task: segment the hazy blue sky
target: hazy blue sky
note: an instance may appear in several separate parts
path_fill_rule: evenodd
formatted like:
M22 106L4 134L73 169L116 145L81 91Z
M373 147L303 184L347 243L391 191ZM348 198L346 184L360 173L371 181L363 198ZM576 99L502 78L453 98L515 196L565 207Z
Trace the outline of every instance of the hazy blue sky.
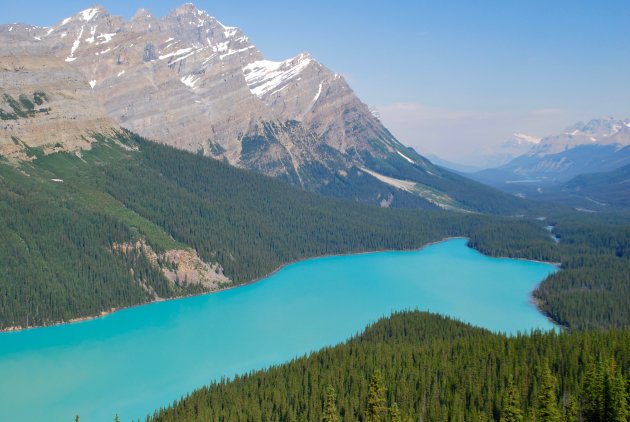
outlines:
M227 25L239 26L268 59L281 60L305 51L333 70L344 75L363 101L379 109L383 120L404 143L462 162L474 149L491 147L516 131L540 136L562 129L578 120L607 116L630 118L630 1L510 1L506 0L464 1L310 1L218 1L198 0L195 4ZM47 26L90 6L91 2L72 0L59 2L31 0L22 2L3 1L0 21L8 23L15 21ZM163 16L183 1L103 0L99 3L112 13L129 18L140 6L149 9L154 15Z

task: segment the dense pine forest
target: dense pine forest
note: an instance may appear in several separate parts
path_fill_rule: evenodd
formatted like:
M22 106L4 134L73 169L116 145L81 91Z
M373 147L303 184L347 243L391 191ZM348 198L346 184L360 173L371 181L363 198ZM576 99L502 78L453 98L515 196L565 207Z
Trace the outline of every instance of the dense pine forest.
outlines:
M147 419L154 422L217 421L504 421L627 421L629 416L630 384L630 330L559 333L534 333L509 337L496 334L436 315L417 312L409 312L394 315L371 326L362 334L344 344L322 350L284 365L223 381L205 387Z
M44 155L35 148L28 152L36 159L18 165L0 159L0 234L5 241L0 245L0 327L38 325L98 314L111 308L142 303L152 299L147 288L164 298L199 292L199 287L172 284L143 254L121 254L111 245L143 239L157 252L173 249L194 248L205 261L222 265L226 276L236 283L248 282L270 273L280 265L308 257L382 249L409 249L450 236L469 236L471 246L491 255L561 262L563 270L547 279L535 295L542 309L561 324L574 329L627 326L630 321L630 290L628 286L630 226L627 216L592 216L560 210L552 216L545 207L544 221L522 216L508 217L430 210L383 209L349 201L326 198L288 186L280 181L231 167L227 164L143 140L128 132L121 132L113 139L101 138L90 151ZM550 224L561 241L556 244L543 227Z

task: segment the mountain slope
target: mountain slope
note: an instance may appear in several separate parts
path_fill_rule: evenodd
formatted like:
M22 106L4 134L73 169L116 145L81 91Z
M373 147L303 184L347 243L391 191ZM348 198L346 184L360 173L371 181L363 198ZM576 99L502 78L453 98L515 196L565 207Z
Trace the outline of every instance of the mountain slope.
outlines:
M592 202L598 203L611 208L617 208L630 209L630 164L610 172L588 174L584 174L572 179L563 186L562 191L570 195L586 199Z
M389 207L442 208L510 214L523 212L524 205L517 200L442 170L398 142L352 91L342 76L334 73L305 53L281 62L267 61L240 29L226 26L189 3L178 8L162 19L155 18L147 10L139 10L130 21L111 15L100 6L87 9L48 28L13 25L0 26L0 55L34 56L41 55L54 56L84 75L94 100L116 123L149 139L208 156L279 178L307 189L331 195L355 199Z
M623 121L610 119L595 119L585 124L579 123L560 134L544 138L527 153L500 167L485 170L469 175L474 179L512 193L519 193L529 197L534 197L547 190L556 190L564 183L581 174L611 171L630 164L630 120Z
M560 202L582 210L591 211L630 211L630 164L618 169L608 172L582 174L562 184L543 189L539 192L531 193L530 198Z
M118 126L93 99L87 82L82 74L62 61L53 57L37 56L6 56L0 58L0 141L0 155L17 159L29 160L25 147L40 147L49 152L63 150L88 149L94 140L89 133L109 133Z

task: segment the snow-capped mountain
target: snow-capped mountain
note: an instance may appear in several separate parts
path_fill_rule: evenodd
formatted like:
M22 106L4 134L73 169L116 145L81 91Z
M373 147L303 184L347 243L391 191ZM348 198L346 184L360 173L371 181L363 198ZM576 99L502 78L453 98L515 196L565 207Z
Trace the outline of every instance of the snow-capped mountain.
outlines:
M502 146L506 148L516 148L531 149L532 146L540 143L541 139L537 137L520 133L514 133L512 136L503 142Z
M483 169L492 168L504 165L513 159L528 152L536 145L540 142L540 138L534 136L521 133L514 133L501 142L492 145L480 146L473 152L466 155L462 159L465 163L456 163L437 157L430 153L432 162L442 166L459 172L468 173L472 173Z
M542 156L562 152L578 146L589 145L615 145L622 147L630 145L630 119L622 120L618 120L611 117L602 119L593 119L586 123L580 122L566 129L561 133L543 138L539 144L530 151L530 155Z
M355 198L387 206L420 206L475 209L474 201L485 207L479 195L463 200L470 193L459 188L467 182L434 166L427 160L395 139L370 110L354 93L343 77L329 70L306 53L278 62L267 60L240 29L224 25L215 18L187 2L162 19L141 8L129 21L110 14L100 6L91 7L46 28L12 24L0 26L0 55L54 58L83 75L92 99L118 124L149 139L230 162L234 165L258 171L325 194Z
M541 139L537 137L521 133L515 133L508 138L495 149L491 150L486 157L486 166L491 167L499 166L507 163L511 160L530 151L534 146L540 143Z
M475 179L512 192L534 191L546 185L561 183L581 174L612 171L630 163L630 120L617 120L613 118L592 119L587 123L577 123L558 134L545 137L536 144L526 153L501 166L491 169L484 170L473 175Z

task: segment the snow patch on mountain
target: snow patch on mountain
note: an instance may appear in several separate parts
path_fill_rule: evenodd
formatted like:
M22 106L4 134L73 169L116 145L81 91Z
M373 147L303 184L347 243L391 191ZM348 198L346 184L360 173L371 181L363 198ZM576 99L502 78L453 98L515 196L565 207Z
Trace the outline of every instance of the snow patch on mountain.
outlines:
M416 164L415 161L414 161L399 151L397 150L396 152L402 157L409 162L413 164Z
M193 50L193 48L183 48L185 49L180 49L174 52L163 55L160 55L158 58L161 60L163 60L173 56L177 56L181 55L186 54Z
M114 33L102 33L96 38L98 39L102 39L102 41L100 41L96 44L99 45L104 44L110 42L116 34Z
M81 35L82 37L84 31L84 27L82 25L79 34L77 38L73 43L70 53L70 55L64 60L67 62L71 62L75 60L74 54L80 45L81 41Z
M300 73L313 61L308 54L302 54L294 58L280 62L265 60L256 61L244 67L243 72L248 86L251 92L259 97L263 96L267 93L277 90L280 86L293 79Z
M512 137L508 139L511 140L520 145L521 144L536 144L540 143L541 139L541 138L521 133L514 133Z
M98 14L99 10L98 8L91 8L84 10L80 13L83 19L84 20L88 22L91 20Z
M194 75L188 75L186 76L181 78L180 81L184 84L190 88L194 88L199 79L200 78Z

